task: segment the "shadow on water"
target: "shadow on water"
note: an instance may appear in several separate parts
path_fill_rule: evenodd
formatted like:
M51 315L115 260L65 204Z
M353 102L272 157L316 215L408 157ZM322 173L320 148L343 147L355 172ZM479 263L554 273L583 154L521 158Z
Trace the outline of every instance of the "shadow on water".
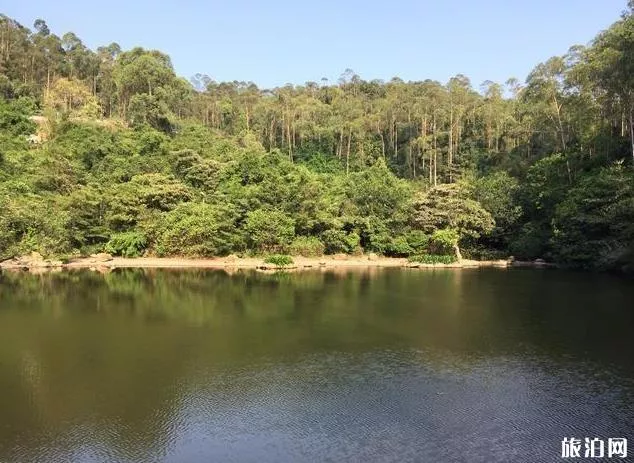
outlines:
M295 461L305 459L397 459L402 461L426 459L461 460L466 454L491 461L509 461L530 451L554 459L562 437L574 432L623 433L634 425L634 367L633 362L634 290L628 281L608 276L532 270L439 270L372 269L265 274L242 270L231 275L219 270L120 269L107 273L73 271L45 274L4 273L0 275L0 461L185 461L232 460Z

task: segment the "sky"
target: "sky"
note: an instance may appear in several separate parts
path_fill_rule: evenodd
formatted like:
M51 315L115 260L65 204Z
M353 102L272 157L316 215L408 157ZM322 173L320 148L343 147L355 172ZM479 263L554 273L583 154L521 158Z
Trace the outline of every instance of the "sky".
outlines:
M32 0L0 0L0 11L31 29L35 18L44 19L52 32L60 36L69 31L74 32L91 49L117 41L124 50L138 46L160 50L170 55L177 74L189 78L197 73L207 74L217 81L252 81L263 88L327 79L333 84L348 67L366 80L377 79L388 80L396 76L406 81L432 79L442 82L459 73L466 75L476 90L486 79L502 83L512 76L523 81L534 66L552 56L564 54L572 44L589 44L595 35L618 19L627 0L377 0L263 1L229 0L220 1L168 0L112 0L108 2Z

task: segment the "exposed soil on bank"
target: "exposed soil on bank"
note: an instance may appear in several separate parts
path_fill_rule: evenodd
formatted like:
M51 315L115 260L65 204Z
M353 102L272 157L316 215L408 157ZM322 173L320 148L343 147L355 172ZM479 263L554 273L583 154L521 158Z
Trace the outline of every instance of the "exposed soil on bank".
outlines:
M265 264L263 258L239 257L234 256L202 259L201 258L159 257L126 258L118 257L113 257L106 254L99 254L88 257L77 258L65 264L60 261L46 260L38 256L30 256L8 260L0 263L0 268L11 269L28 269L26 270L53 268L101 268L105 269L122 268L199 268L275 270L280 268L270 264ZM465 268L526 266L545 267L552 265L542 262L514 262L506 260L485 261L465 260L450 264L427 264L411 263L405 258L380 257L375 255L361 256L336 255L311 258L298 256L293 258L294 264L282 268L286 270L300 270L338 268L371 267L375 268L386 267L427 268Z

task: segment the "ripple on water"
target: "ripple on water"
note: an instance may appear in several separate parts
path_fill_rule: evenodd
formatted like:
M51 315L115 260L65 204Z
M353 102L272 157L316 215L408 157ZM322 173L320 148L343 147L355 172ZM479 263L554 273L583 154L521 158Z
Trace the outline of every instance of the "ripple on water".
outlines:
M498 271L430 272L385 271L370 275L354 272L337 275L319 272L280 277L252 274L230 277L222 272L127 271L98 275L89 272L31 276L3 276L0 311L0 462L172 462L433 461L555 461L564 437L628 437L634 426L634 370L631 365L632 287L621 280L562 273Z
M309 356L298 362L248 365L238 369L199 371L195 382L190 384L179 412L181 425L172 427L171 447L167 453L166 461L191 461L208 458L230 461L363 461L421 461L461 461L466 454L489 461L505 461L536 453L556 456L563 436L619 436L631 430L634 411L625 399L633 397L631 386L592 370L592 365L555 365L542 358L501 358L465 359L432 352L387 350L355 355L340 353Z

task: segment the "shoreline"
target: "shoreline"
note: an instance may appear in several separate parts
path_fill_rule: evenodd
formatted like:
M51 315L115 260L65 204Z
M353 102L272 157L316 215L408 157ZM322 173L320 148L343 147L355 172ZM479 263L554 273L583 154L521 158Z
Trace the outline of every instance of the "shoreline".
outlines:
M431 264L411 263L405 258L371 256L346 256L340 255L316 257L293 257L294 263L288 266L282 267L264 263L264 258L248 257L241 258L233 256L213 258L155 257L124 258L120 257L114 257L104 254L99 254L88 257L77 258L67 263L39 258L9 260L0 263L0 269L13 270L56 269L91 269L140 268L170 268L247 269L270 271L281 270L295 271L317 269L356 268L391 268L438 269L534 267L541 268L555 266L551 264L542 262L526 262L506 260L476 261L464 259L458 262L450 264Z

